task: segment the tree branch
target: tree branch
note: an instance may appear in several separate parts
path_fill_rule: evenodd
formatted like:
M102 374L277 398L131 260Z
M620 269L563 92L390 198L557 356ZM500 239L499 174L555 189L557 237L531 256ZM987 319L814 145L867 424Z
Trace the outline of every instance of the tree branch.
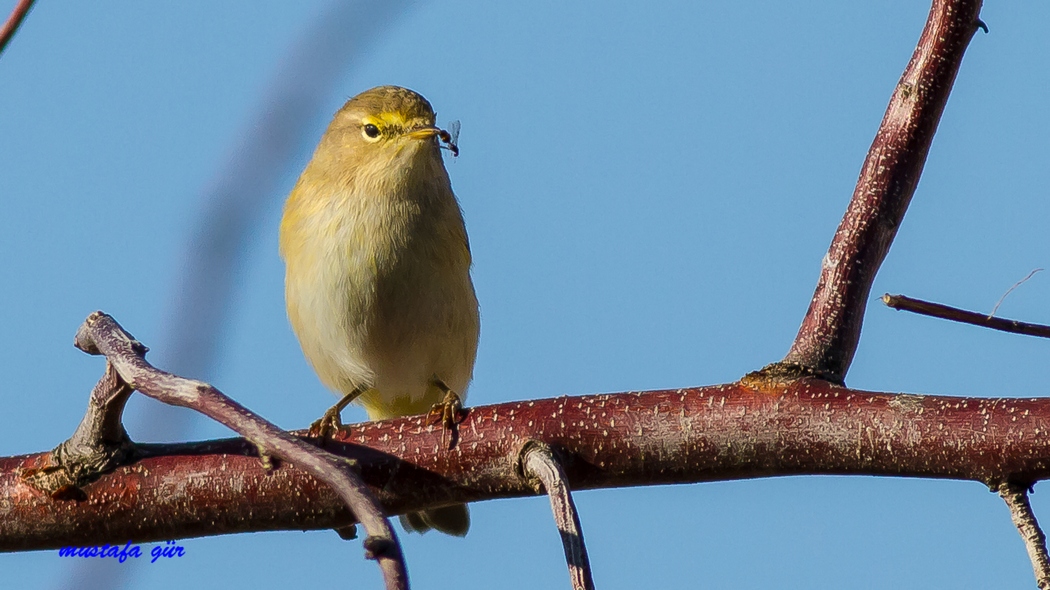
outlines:
M996 490L1002 480L1027 485L1050 477L1050 399L986 399L875 393L847 389L812 378L764 389L735 384L681 390L565 397L470 408L459 428L459 441L453 450L442 444L448 433L422 416L354 425L341 432L325 449L358 462L361 475L388 515L457 503L537 494L518 474L519 451L531 439L559 449L573 490L738 479L779 475L830 474L885 475L977 480ZM352 515L330 488L290 463L268 472L254 456L254 447L242 439L146 447L135 464L122 466L83 487L84 501L55 499L28 484L21 475L46 460L47 454L0 458L0 499L0 536L0 552L110 542L147 541L265 530L338 528L355 522Z
M263 468L272 469L271 457L277 457L293 463L331 488L363 524L369 535L364 542L367 557L378 561L388 589L408 589L408 582L400 545L388 521L383 517L381 508L359 476L349 470L345 461L290 435L237 403L206 383L183 378L158 370L143 358L148 349L126 332L108 315L96 311L88 317L77 333L74 345L90 354L104 354L107 359L107 372L93 392L88 412L75 434L52 454L44 455L38 464L18 470L23 481L57 501L85 501L92 505L91 496L81 486L102 475L102 470L111 468L113 454L106 451L112 447L125 452L130 443L120 423L120 414L132 388L164 403L197 410L245 436L258 451ZM96 465L101 469L92 472L90 468Z
M763 369L763 375L776 378L813 375L842 385L859 341L864 312L871 287L905 214L923 169L930 146L968 43L979 26L980 0L935 0L917 47L895 90L876 136L866 158L851 201L823 261L817 287L793 345L784 360Z
M19 0L6 21L0 27L0 55L4 50L17 31L32 7L35 0Z
M979 25L980 0L935 0L920 41L894 93L861 172L853 197L823 262L819 283L794 343L784 360L732 384L699 388L538 400L469 409L451 449L443 443L447 432L421 416L357 425L341 431L328 449L360 467L360 481L338 482L343 463L262 420L209 386L153 369L126 333L98 328L109 316L96 316L79 341L108 355L112 367L92 394L92 405L73 438L54 452L0 459L0 552L269 530L349 527L359 515L371 535L365 546L379 557L385 573L407 583L396 538L372 501L369 509L358 505L375 498L389 515L459 503L536 494L539 490L524 474L541 476L561 531L575 585L592 588L580 528L568 490L810 474L847 474L953 478L980 482L1002 494L1026 543L1041 587L1050 585L1050 559L1024 490L1050 475L1050 399L981 399L863 392L842 386L858 344L867 297L912 197L938 123L969 40ZM173 445L130 445L118 419L129 385L165 402L194 407L236 429L248 438ZM256 444L262 453L288 458L289 464L267 468L254 457Z
M1050 338L1050 326L998 318L941 304L930 302L901 295L891 295L887 293L882 298L883 303L891 308L949 320L993 329L1007 332L1046 338Z
M535 481L534 488L537 492L545 490L550 499L552 512L561 538L572 585L574 590L594 590L593 577L583 537L582 528L563 467L552 449L542 442L529 441L522 450L521 465L523 475Z
M999 486L999 493L1006 503L1011 513L1012 520L1021 535L1032 563L1038 586L1042 590L1050 590L1050 557L1047 552L1045 535L1040 528L1032 510L1028 497L1028 486L1005 482Z

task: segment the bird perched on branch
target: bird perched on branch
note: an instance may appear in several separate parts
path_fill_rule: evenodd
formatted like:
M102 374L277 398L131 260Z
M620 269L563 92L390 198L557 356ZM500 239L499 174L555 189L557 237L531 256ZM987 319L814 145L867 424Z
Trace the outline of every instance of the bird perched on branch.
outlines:
M286 264L285 290L288 317L304 353L324 385L343 396L310 430L324 438L341 426L340 411L353 400L361 404L373 420L426 413L437 405L445 419L456 415L472 376L479 335L479 308L470 276L471 256L460 206L453 192L440 150L443 141L456 154L454 139L435 125L435 114L429 102L418 93L401 87L381 86L354 96L337 112L286 202L280 229L280 252ZM465 535L470 524L466 505L453 505L401 517L406 529L422 531L432 528L449 534Z

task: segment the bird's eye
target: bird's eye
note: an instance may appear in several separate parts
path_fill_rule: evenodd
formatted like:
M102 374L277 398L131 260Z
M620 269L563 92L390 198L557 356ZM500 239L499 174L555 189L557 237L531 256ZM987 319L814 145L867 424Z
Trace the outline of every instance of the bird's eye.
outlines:
M367 124L363 126L363 131L366 136L373 139L379 137L380 133L379 129L376 125L372 124Z

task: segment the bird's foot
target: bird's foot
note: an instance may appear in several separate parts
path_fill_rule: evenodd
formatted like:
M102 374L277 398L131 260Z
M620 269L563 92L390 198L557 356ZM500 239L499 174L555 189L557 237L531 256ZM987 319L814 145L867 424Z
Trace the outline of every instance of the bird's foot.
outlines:
M442 443L444 447L444 437L446 432L450 433L449 449L454 448L458 440L458 424L465 420L466 410L462 407L461 397L439 381L438 385L446 392L443 400L433 406L428 414L428 425L442 424L443 428L442 433Z
M341 411L350 403L362 394L364 390L359 388L353 390L341 398L337 403L327 410L323 416L318 420L311 424L309 431L310 436L319 438L320 442L322 446L334 433L339 431L343 425L341 421Z
M342 419L338 416L342 413L342 409L358 398L364 392L363 388L358 387L348 394L344 395L336 404L329 408L319 420L310 425L310 436L320 439L321 447L342 427Z
M442 402L438 403L433 406L428 414L428 423L432 425L440 423L446 428L451 430L465 419L466 412L463 408L461 398L452 389L445 388L446 393Z
M321 444L330 439L342 426L342 420L339 419L339 412L333 413L330 408L321 418L310 425L310 436L320 439Z
M338 431L342 426L340 414L342 409L333 405L319 420L312 423L309 430L309 436L319 438L322 444L326 441L331 438L331 435Z

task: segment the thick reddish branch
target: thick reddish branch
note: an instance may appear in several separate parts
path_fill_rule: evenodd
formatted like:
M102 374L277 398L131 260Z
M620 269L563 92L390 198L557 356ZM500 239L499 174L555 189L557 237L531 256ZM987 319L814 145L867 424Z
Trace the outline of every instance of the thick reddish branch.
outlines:
M819 282L797 336L783 362L766 369L771 372L814 375L839 383L843 382L859 341L863 316L872 285L907 209L923 169L930 146L968 43L979 25L980 0L935 0L918 45L894 92L882 122L865 161L851 201L822 263Z
M841 388L816 380L804 380L777 390L759 391L737 384L683 390L557 398L473 408L459 428L459 443L449 451L447 433L417 417L351 426L349 434L327 450L359 460L363 478L390 514L451 503L536 494L517 469L520 452L527 440L542 441L558 449L573 489L681 483L795 474L860 474L972 479L996 488L1002 480L1027 485L1050 475L1050 399L980 399L870 393ZM40 549L76 544L156 540L263 530L328 528L350 524L352 516L327 486L288 464L267 474L249 444L236 439L165 447L131 465L120 468L83 487L85 500L55 500L22 481L20 473L44 460L45 454L0 459L0 551Z

